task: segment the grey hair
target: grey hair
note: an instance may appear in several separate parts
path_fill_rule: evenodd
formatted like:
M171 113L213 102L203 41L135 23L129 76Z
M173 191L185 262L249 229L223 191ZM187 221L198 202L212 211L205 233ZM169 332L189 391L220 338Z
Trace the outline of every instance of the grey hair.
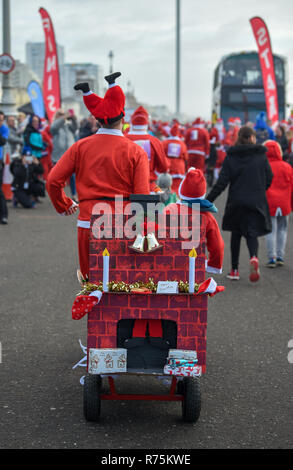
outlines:
M170 174L166 173L162 174L160 174L157 181L158 186L162 189L169 189L172 185L172 178Z

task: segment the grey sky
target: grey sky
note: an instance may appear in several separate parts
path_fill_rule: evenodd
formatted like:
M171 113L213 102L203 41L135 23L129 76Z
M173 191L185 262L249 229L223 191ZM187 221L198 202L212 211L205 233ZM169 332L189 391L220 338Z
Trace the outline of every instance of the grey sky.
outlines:
M12 55L17 59L24 60L25 52L25 42L30 41L42 41L44 37L38 8L42 6L47 9L52 18L58 43L64 45L66 62L91 62L101 64L106 72L108 71L108 52L112 49L115 55L113 67L124 75L120 82L124 89L129 79L134 86L137 99L152 104L165 104L173 111L175 107L175 0L11 0L12 40ZM192 116L201 115L208 118L211 110L212 82L214 68L222 56L228 53L244 50L257 50L249 21L251 16L261 16L267 23L270 33L274 52L288 57L289 76L292 76L293 52L293 30L292 26L293 8L293 0L245 0L245 2L236 2L232 0L181 0L181 34L182 42L181 105L182 111ZM293 103L293 89L291 80L288 84L288 101Z

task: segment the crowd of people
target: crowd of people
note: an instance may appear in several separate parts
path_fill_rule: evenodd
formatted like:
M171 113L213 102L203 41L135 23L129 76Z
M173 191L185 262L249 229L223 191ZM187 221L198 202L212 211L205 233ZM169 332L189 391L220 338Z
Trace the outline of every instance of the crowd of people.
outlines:
M191 123L182 124L177 119L167 122L151 119L146 109L140 105L132 115L129 123L122 122L122 131L125 138L138 144L148 156L149 175L145 174L151 192L159 192L165 206L180 201L182 184L189 170L195 168L203 173L210 191L199 198L211 203L229 186L229 190L224 214L222 228L231 232L231 270L227 277L233 280L239 280L239 258L241 238L245 237L250 257L250 279L253 283L259 279L258 237L265 235L268 259L267 266L273 268L284 264L285 249L289 215L293 208L293 117L274 126L265 118L265 113L260 113L255 123L247 122L243 126L239 118L231 116L225 129L222 118L212 123L198 117ZM52 123L33 115L6 116L0 110L0 222L6 225L8 221L7 203L1 188L6 148L10 155L10 171L12 175L13 206L33 209L45 195L45 184L52 169L65 153L74 143L97 133L102 124L92 114L79 123L72 109L66 111L60 108L56 113ZM72 201L77 204L79 195L76 190L75 177L73 172L68 179Z

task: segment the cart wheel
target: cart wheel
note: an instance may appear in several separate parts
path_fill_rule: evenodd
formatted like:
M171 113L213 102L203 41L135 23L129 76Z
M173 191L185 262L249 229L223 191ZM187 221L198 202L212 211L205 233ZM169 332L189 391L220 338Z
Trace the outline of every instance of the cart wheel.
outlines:
M101 397L100 399L102 381L99 375L88 374L85 376L84 385L83 405L84 415L86 420L95 422L99 421L100 416L101 404Z
M200 383L199 378L195 377L185 377L182 384L183 388L182 414L183 420L186 422L195 423L199 419L201 408L201 398Z

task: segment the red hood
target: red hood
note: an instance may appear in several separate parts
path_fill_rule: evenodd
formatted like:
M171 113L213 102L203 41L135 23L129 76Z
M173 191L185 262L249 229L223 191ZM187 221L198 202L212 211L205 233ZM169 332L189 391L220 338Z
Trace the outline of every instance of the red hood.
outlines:
M266 154L269 161L273 161L282 160L282 151L280 145L275 141L269 140L264 143L264 144L267 149L268 149Z

